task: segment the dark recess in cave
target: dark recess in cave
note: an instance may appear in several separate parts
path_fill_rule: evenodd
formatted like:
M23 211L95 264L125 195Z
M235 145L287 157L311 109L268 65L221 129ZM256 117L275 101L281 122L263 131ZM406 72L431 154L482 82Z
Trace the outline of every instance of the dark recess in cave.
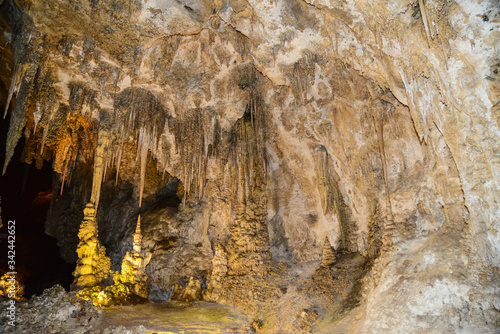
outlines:
M17 147L14 155L5 174L0 177L1 213L3 225L0 229L1 250L0 255L0 276L7 272L7 224L8 220L16 220L15 258L17 275L17 279L26 286L24 296L28 298L35 294L39 295L45 289L57 284L62 285L67 291L73 279L72 272L75 266L67 263L60 257L56 239L44 233L45 222L50 203L52 187L52 166L46 162L40 171L33 165L21 162L22 146L23 139L21 139ZM5 146L9 117L0 121L0 165L3 165L5 158Z

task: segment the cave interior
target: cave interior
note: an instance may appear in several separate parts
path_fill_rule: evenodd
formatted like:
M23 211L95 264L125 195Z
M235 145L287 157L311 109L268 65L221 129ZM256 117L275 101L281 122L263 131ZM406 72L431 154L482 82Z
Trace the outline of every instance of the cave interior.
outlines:
M498 0L144 0L0 0L0 168L0 241L0 333L500 333L500 4ZM5 311L15 300L16 312Z

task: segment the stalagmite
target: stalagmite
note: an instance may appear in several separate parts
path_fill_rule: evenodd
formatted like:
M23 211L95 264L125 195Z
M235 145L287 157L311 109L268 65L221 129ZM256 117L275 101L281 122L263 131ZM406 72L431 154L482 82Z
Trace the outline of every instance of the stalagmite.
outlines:
M141 246L142 240L140 214L138 217L136 228L133 239L133 253L136 254L140 254L141 252Z
M227 266L227 254L225 251L223 246L219 243L217 243L214 248L214 256L212 260L212 271L208 285L207 290L205 293L208 300L216 300L219 293L218 290L222 288L221 281L226 274L228 269Z
M78 258L77 266L74 273L75 279L72 286L77 289L88 287L92 287L101 284L105 284L109 277L110 273L110 261L106 254L106 250L100 243L98 239L98 229L96 219L96 209L93 203L88 203L84 211L84 218L80 226L78 236L80 240L77 250Z
M145 268L151 257L151 253L147 257L142 251L141 219L139 214L137 221L136 229L133 238L133 243L132 252L128 251L123 259L120 272L115 274L113 278L116 285L123 285L130 286L133 293L141 297L146 298L148 297L147 281L147 276L145 272Z
M336 256L334 251L331 245L328 237L325 237L323 244L322 255L322 259L321 266L326 267L327 267L335 263L336 259Z

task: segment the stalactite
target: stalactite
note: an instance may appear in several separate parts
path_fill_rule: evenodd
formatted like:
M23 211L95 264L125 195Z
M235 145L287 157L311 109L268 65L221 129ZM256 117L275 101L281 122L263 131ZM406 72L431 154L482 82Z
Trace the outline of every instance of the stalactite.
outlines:
M5 119L7 115L8 110L10 106L11 98L12 100L13 95L18 93L26 70L26 66L18 65L14 71L8 93L7 100L4 112L3 118Z
M423 0L418 0L420 11L422 15L422 20L423 22L429 48L430 48L431 34L431 26L429 25L427 11Z
M326 215L330 212L333 207L333 201L331 196L331 192L328 179L330 175L327 170L328 162L328 154L325 147L321 145L316 150L319 158L316 164L317 168L318 179L318 186L320 194L322 201L323 214Z
M150 140L149 135L144 128L141 129L142 135L142 141L139 147L138 146L138 151L140 151L140 189L139 206L142 207L142 197L143 199L145 181L146 169L147 159L149 150L149 146Z
M353 225L351 221L349 208L346 205L337 180L338 177L334 170L330 167L329 156L326 149L322 144L316 148L316 170L318 177L318 188L322 202L323 211L324 215L335 213L339 222L340 236L340 247L347 250L356 251L355 246L351 239L353 237L355 225Z
M22 134L23 128L25 127L27 116L27 109L30 101L30 97L33 85L38 68L37 63L29 63L24 65L23 63L24 75L18 88L12 88L18 91L16 102L11 114L9 128L7 136L5 160L2 174L5 174L8 165L14 153L15 148ZM6 112L8 109L8 105L7 103ZM16 76L13 80L17 80Z
M106 179L107 171L109 167L110 161L109 157L108 159L107 157L104 162L103 177L103 183Z
M119 184L118 183L120 171L123 148L123 145L119 145L118 148L117 156L116 161L116 170L115 185Z
M112 133L107 129L100 128L98 135L98 139L95 151L94 157L93 176L92 180L93 180L90 203L94 204L96 210L97 210L99 203L102 181L103 183L105 165L108 158L109 152L112 142Z
M34 121L34 128L33 133L37 133L36 132L37 127L42 115L42 113L40 109L40 103L38 100L36 103L35 110L33 115Z
M402 69L400 74L404 84L408 103L408 107L414 123L415 128L419 137L420 141L427 142L429 135L429 128L427 122L427 117L426 112L417 106L416 101L419 101L416 97L419 89L417 80L414 78L408 77Z
M386 223L384 227L382 240L383 246L384 251L388 251L393 244L398 238L399 234L395 226L393 218L389 187L388 182L388 176L386 159L385 154L384 136L383 129L383 124L381 119L382 115L379 115L378 120L373 115L373 119L378 139L379 151L382 164L383 173L386 197Z

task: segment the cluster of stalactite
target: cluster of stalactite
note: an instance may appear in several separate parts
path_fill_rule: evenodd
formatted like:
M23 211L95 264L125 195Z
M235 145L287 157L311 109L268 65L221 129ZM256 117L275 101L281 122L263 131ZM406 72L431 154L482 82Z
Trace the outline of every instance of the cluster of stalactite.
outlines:
M233 66L231 77L223 89L229 97L236 91L247 98L246 109L242 117L229 128L222 129L222 114L212 107L185 107L182 98L184 92L180 91L173 110L167 110L162 99L144 88L132 86L119 91L117 84L121 71L101 64L90 73L92 57L96 56L95 42L89 38L83 40L81 72L101 78L101 91L92 89L86 83L74 80L67 85L67 100L62 99L63 94L55 83L57 79L48 62L41 62L44 53L35 53L35 43L16 43L19 52L31 52L32 57L28 59L20 57L14 73L9 98L16 95L16 102L12 111L8 138L6 167L23 129L26 139L24 158L29 163L35 161L39 167L45 160L53 161L53 169L61 175L62 189L80 163L92 166L92 182L88 207L98 211L102 183L113 176L118 184L124 164L138 164L140 181L134 184L138 189L138 207L142 206L146 177L147 160L156 159L158 172L167 172L180 180L183 202L200 200L204 198L209 166L214 160L219 166L223 180L232 180L229 184L230 201L236 218L229 228L231 236L227 241L228 275L240 275L262 272L263 264L270 258L266 219L267 213L266 183L267 177L266 144L266 111L261 93L267 80L252 64ZM316 171L324 215L335 214L340 228L340 248L355 250L353 239L355 228L339 185L339 178L332 167L328 151L320 144L315 153ZM163 73L168 76L160 80L188 89L188 82L175 74L181 70L177 67L171 68L174 56L183 40L193 40L194 36L171 36L154 43L144 65L151 61L155 79ZM306 105L311 97L312 88L315 84L316 67L326 62L322 57L307 53L289 68L290 90L296 105ZM81 255L76 272L77 281L91 267L99 268L101 263L109 262L97 237L97 227L92 244L92 263L85 263ZM241 60L246 61L249 47L247 38L233 31L231 37L242 56ZM206 52L217 37L209 31L200 34L200 50ZM107 83L114 86L112 107L101 108L100 103L104 91L110 90ZM84 218L80 230L84 236L90 221L97 226L95 216ZM61 53L68 55L74 40L70 38L64 41ZM79 254L87 254L88 242L80 237ZM136 149L134 163L124 154L131 146ZM109 270L107 275L87 282L101 282L109 278ZM20 35L20 41L31 41L27 36ZM210 95L210 89L202 87L204 94ZM169 54L164 59L159 56ZM390 203L385 207L390 210Z
M180 161L182 180L184 187L183 199L184 203L188 198L199 199L203 197L204 190L206 183L208 160L214 153L214 147L218 147L216 139L220 137L220 127L217 119L213 112L206 110L193 109L186 112L179 111L178 118L172 121L170 125L175 137L175 152L179 155Z
M174 110L175 118L169 115L166 109L154 94L142 88L126 88L114 96L113 109L101 109L99 102L99 92L92 89L84 82L70 81L67 87L69 94L65 102L56 84L57 79L48 62L41 63L36 52L25 50L35 45L16 43L19 54L16 62L6 113L12 96L16 96L11 115L4 172L7 166L23 130L25 134L24 161L42 166L43 161L53 161L53 170L59 174L63 192L64 184L71 181L72 174L80 164L92 165L92 178L90 198L80 230L80 243L77 250L80 258L75 274L77 278L76 286L92 285L106 280L109 270L103 270L104 276L93 279L83 279L90 273L89 268L99 268L108 261L97 237L96 211L98 211L102 182L113 175L118 183L125 148L131 143L136 147L136 160L140 165L139 206L142 205L147 160L156 157L163 163L158 165L160 171L172 167L172 154L177 156L179 163L173 166L181 168L172 172L181 180L184 192L183 199L200 200L203 196L207 178L208 159L215 158L223 169L225 177L238 179L232 187L239 224L248 225L249 244L243 247L244 251L254 249L251 239L265 231L265 199L261 198L265 187L266 169L264 142L264 119L261 100L256 90L260 74L251 66L241 68L238 72L239 77L233 82L234 88L245 91L248 97L247 108L242 118L228 131L221 128L219 116L211 109L184 109L180 105ZM258 242L257 249L264 251L268 243L266 237ZM167 139L174 137L174 151ZM26 36L19 36L21 42L31 40ZM91 238L87 234L91 229L95 235ZM20 56L30 54L32 58L26 59Z
M267 216L267 198L265 193L266 177L266 168L265 153L262 138L262 133L260 121L245 118L239 121L238 128L236 150L237 167L238 177L235 208L236 218L230 228L231 235L228 242L228 275L242 275L252 273L261 274L264 262L270 259L268 233L266 220Z
M26 14L14 29L19 30L15 37L14 43L13 72L11 83L8 94L4 116L5 118L9 109L14 93L16 98L15 103L12 109L9 130L7 136L5 161L3 168L3 175L5 173L18 141L21 137L27 121L28 108L33 85L37 76L41 54L37 49L35 41L39 36L35 30L23 27L23 20L29 20Z
M228 303L237 303L245 295L247 307L255 301L261 302L279 294L279 289L268 280L271 273L271 259L270 246L267 222L267 196L266 189L268 178L265 143L265 139L267 131L265 120L265 111L259 101L259 97L255 97L249 105L243 118L236 123L236 130L234 138L234 150L229 159L234 159L232 164L233 178L232 190L234 201L231 206L235 216L229 227L230 236L223 244L216 244L212 271L207 290L203 296L207 300ZM252 282L251 287L252 293L249 293L249 286L245 286L244 281Z
M32 85L21 85L13 90L19 90L10 117L10 123L7 141L6 158L4 168L4 173L24 129L25 142L23 160L28 163L35 163L39 169L45 161L52 161L54 171L60 174L63 187L66 181L70 181L71 174L79 162L92 161L97 137L97 120L93 119L91 111L97 109L97 103L94 97L94 92L83 83L71 82L69 86L70 94L68 101L61 101L59 91L53 86L56 80L53 69L48 66L37 66L33 65L35 73ZM29 75L24 72L22 82L29 79ZM18 76L17 71L23 72L23 70L16 70L14 77ZM23 98L26 94L26 101L18 99ZM19 111L20 107L24 112Z
M321 197L323 210L325 215L334 212L339 222L340 232L340 247L343 249L350 250L355 244L351 239L355 231L355 223L351 221L349 209L344 200L338 184L339 178L331 166L331 161L329 161L329 155L325 147L321 145L317 147L315 156L318 179L318 189Z
M140 162L140 188L139 205L141 205L145 178L145 162L153 156L163 155L163 168L171 167L168 154L173 154L177 160L173 165L181 168L176 171L182 183L184 205L187 200L199 201L204 195L209 160L214 159L218 162L226 178L238 181L231 184L233 210L237 216L230 230L231 236L228 242L228 270L229 274L237 275L263 272L263 263L270 259L266 220L267 200L265 194L267 162L265 148L266 123L264 106L255 88L256 75L250 69L251 77L246 79L244 87L249 90L249 99L245 113L233 126L230 131L222 131L218 119L211 110L176 110L177 118L168 118L162 106L156 101L151 93L141 90L126 90L120 95L121 100L115 101L115 113L102 113L110 121L103 120L99 129L94 159L92 196L90 201L98 204L100 187L112 165L118 176L123 146L128 138L136 138L137 146L137 158ZM135 293L145 297L144 283L146 278L139 273L147 262L142 255L134 253L124 259L122 266L128 272L127 265L133 262L132 271L139 274L134 276ZM162 146L162 136L174 137L174 148ZM136 263L135 258L142 260L140 264ZM164 133L160 135L158 129L163 129ZM117 278L124 277L122 272Z

